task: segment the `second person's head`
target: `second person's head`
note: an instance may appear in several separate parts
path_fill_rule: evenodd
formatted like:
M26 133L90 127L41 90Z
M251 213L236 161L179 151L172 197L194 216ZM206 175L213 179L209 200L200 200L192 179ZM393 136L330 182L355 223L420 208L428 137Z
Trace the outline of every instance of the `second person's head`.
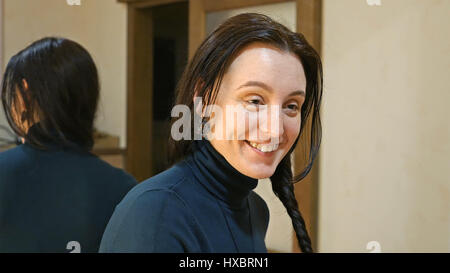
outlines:
M1 93L3 106L8 122L17 135L22 137L30 144L36 147L45 148L45 144L50 142L65 145L76 144L87 150L91 149L94 142L93 138L94 122L99 96L99 84L97 68L91 56L85 48L73 41L62 38L47 37L37 41L16 54L10 59L4 74Z

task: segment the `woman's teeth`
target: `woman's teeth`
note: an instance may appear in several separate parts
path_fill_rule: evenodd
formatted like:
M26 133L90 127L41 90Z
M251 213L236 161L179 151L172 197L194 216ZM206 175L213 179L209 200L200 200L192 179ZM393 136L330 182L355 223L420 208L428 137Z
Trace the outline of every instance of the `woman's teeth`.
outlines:
M251 146L257 149L262 152L271 152L276 150L277 149L278 149L279 144L260 144L248 141L247 141Z

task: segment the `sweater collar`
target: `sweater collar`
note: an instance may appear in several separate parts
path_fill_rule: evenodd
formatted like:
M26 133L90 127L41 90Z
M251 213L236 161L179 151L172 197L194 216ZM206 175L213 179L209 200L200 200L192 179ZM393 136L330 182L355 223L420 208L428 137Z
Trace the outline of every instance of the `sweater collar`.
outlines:
M241 173L232 166L228 162L211 144L209 140L203 139L201 140L194 140L192 144L192 152L186 159L194 174L200 183L202 185L217 198L231 208L239 209L244 207L246 204L247 198L250 193L258 185L258 179L249 177Z

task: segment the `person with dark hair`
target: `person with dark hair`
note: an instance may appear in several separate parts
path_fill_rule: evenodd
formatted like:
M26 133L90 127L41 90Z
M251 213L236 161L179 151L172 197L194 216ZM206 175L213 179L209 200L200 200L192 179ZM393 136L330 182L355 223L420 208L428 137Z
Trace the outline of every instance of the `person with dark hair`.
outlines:
M137 184L135 179L125 172L110 165L91 153L94 142L94 122L99 96L99 80L96 66L89 53L79 44L68 39L49 37L35 42L12 57L7 66L2 81L1 96L4 112L9 124L15 133L22 139L23 145L0 153L0 252L94 252L98 252L102 234L115 207L130 189Z
M294 194L294 184L304 178L310 171L319 149L321 137L321 125L319 113L322 91L322 66L320 56L300 33L295 33L265 15L246 12L228 19L205 39L184 71L178 86L172 122L171 157L174 165L165 171L141 183L129 192L116 208L102 238L100 252L268 252L264 242L269 220L269 212L265 201L253 191L259 179L270 178L274 193L281 201L291 219L302 252L313 252L310 239ZM291 166L291 155L303 133L307 141L307 164L300 174L294 176ZM179 124L175 109L180 105L195 115L189 117L190 138L178 135L179 129L173 127ZM227 108L237 109L230 118L229 112L218 110ZM197 116L201 118L197 124L205 125L205 129L195 125ZM237 123L233 124L234 114L238 114ZM200 104L195 102L200 97Z

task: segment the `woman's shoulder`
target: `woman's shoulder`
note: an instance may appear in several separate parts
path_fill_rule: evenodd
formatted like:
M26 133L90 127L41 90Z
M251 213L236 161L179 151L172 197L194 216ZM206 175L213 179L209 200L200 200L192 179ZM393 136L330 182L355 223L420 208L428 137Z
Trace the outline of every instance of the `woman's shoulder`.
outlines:
M24 145L19 145L19 146L9 149L0 153L0 177L4 178L10 175L14 175L19 173L23 173L25 171L29 171L34 168L35 164L34 163L34 158L28 154L24 148Z
M72 184L75 180L77 185L84 183L90 185L90 189L96 189L95 185L106 191L112 191L119 190L121 194L128 191L137 184L136 180L124 170L117 168L102 160L96 156L90 153L76 153L71 151L51 149L38 149L26 144L24 144L0 153L0 180L16 182L19 179L40 179L47 181L53 178L58 179L62 176L67 184Z
M177 167L169 169L153 177L142 182L133 188L117 206L103 235L101 252L183 252L182 246L187 244L180 241L194 242L196 238L191 238L199 229L198 225L188 205L183 199L174 189L179 184L185 182L185 178ZM161 240L165 242L165 246L160 244Z
M155 216L167 213L183 213L187 207L183 199L174 191L169 188L159 187L155 187L152 185L148 186L141 183L134 187L117 206L115 212L121 214L129 216L133 215L140 218L144 223L147 218L150 222L155 217L149 217L149 214Z
M22 158L26 155L25 154L23 150L23 145L20 145L13 148L8 149L2 152L0 152L0 161L5 164L6 164L11 161L17 160Z
M117 207L117 209L126 211L133 210L144 210L152 207L152 211L165 209L166 204L172 204L176 203L182 207L186 205L182 197L177 192L176 187L185 182L187 178L183 169L179 165L175 165L170 168L148 179L141 182L130 190ZM171 207L175 209L175 206Z
M180 163L172 166L166 170L155 175L141 182L134 188L129 194L137 196L149 191L155 191L168 192L175 193L175 188L186 181L188 176L185 168L184 164Z

